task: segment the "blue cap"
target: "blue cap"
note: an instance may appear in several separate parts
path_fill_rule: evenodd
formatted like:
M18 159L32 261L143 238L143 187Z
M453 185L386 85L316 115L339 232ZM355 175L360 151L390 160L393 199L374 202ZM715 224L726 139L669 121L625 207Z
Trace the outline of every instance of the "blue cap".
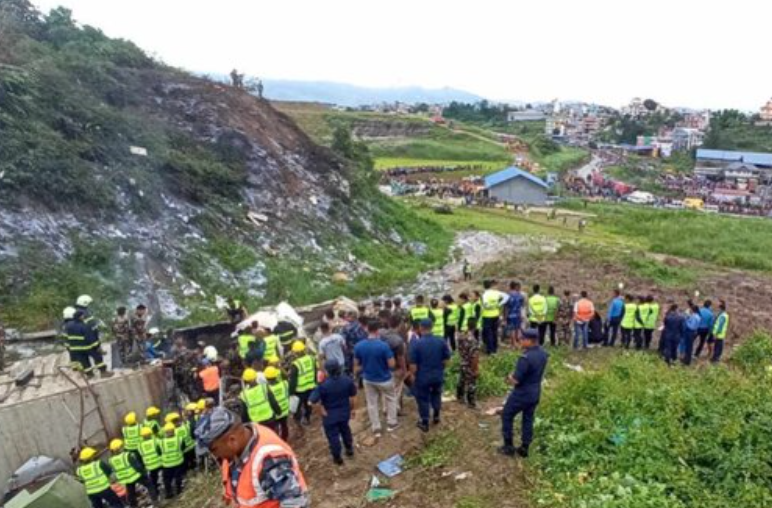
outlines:
M424 319L420 321L419 325L423 328L432 328L433 326L433 322L429 319Z
M523 337L527 339L534 340L538 340L539 336L539 333L537 329L533 328L527 328L523 333Z

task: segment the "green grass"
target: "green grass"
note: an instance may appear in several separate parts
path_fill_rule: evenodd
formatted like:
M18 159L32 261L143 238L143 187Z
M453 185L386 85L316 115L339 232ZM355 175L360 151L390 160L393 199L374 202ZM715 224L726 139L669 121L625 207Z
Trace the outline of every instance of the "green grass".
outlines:
M453 133L447 130L437 128L428 136L396 139L392 140L374 141L369 143L374 158L402 158L432 160L482 161L497 162L512 160L505 148L492 142L482 140L460 133Z
M399 158L384 157L375 159L375 166L376 170L384 170L393 168L426 167L464 167L469 166L482 168L478 173L483 174L483 172L494 171L504 168L508 165L507 161L494 162L483 160L453 160L431 159Z
M424 468L429 469L441 467L449 463L461 446L459 438L453 431L447 431L431 437L427 445L418 453L408 458L406 462L406 467L410 469L415 468Z
M542 156L532 154L535 161L539 163L542 172L549 172L562 173L580 166L589 161L590 155L586 150L574 147L561 147L560 151L553 154Z

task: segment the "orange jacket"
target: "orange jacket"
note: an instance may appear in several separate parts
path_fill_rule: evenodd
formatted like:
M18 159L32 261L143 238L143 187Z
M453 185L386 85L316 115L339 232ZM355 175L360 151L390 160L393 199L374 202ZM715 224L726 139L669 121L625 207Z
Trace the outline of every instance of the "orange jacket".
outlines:
M591 321L594 316L595 312L594 305L589 299L583 298L576 303L574 317L575 320L581 322L587 322Z
M219 390L220 386L220 379L219 368L216 366L209 366L200 371L198 375L202 379L203 387L205 392L213 392Z

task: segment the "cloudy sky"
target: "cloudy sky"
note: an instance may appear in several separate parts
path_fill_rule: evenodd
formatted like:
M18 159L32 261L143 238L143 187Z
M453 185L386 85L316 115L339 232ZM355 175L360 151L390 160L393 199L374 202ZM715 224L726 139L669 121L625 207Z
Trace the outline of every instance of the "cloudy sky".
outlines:
M495 100L524 100L579 99L619 107L633 97L651 97L671 106L756 109L772 96L772 70L769 39L772 3L764 0L582 0L221 0L214 2L171 0L36 0L43 11L61 4L73 10L77 21L99 27L111 36L127 38L167 63L194 71L226 73L235 67L250 74L273 78L337 81L370 86L419 85L429 87L449 86L464 89Z

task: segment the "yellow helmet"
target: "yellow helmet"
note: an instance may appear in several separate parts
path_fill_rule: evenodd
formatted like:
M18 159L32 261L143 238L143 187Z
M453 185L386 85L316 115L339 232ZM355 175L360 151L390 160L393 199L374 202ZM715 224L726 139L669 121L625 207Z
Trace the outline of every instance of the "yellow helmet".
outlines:
M248 368L243 372L242 380L248 383L255 382L257 379L257 373L254 369Z
M165 416L165 420L164 420L167 425L171 423L172 425L174 421L181 419L179 413L175 412L171 412Z
M269 365L277 365L281 362L280 361L279 357L275 355L273 355L266 357L265 360Z
M132 411L132 412L127 413L124 419L125 424L128 425L135 425L137 422L137 418L136 413Z
M113 439L110 443L109 448L111 452L115 452L119 451L124 445L124 442L120 439Z
M140 431L141 438L142 437L149 437L153 435L153 432L151 428L147 427L142 427Z
M197 407L197 403L195 402L190 402L185 406L185 410L188 411L192 412L196 411Z
M270 380L277 379L280 375L281 373L279 369L275 367L271 366L270 366L266 368L264 372L266 379Z
M150 418L151 417L157 416L161 414L161 410L157 407L153 406L147 408L146 413L146 417Z
M306 348L305 344L303 342L299 341L295 341L292 345L292 352L295 353L301 353L305 352Z
M177 429L176 428L173 423L166 423L163 428L163 431L166 432L173 432Z
M206 400L204 399L199 399L196 404L196 409L200 411L204 411L206 408Z
M95 449L90 447L86 447L81 450L79 455L79 459L82 461L86 461L92 459L97 453Z

